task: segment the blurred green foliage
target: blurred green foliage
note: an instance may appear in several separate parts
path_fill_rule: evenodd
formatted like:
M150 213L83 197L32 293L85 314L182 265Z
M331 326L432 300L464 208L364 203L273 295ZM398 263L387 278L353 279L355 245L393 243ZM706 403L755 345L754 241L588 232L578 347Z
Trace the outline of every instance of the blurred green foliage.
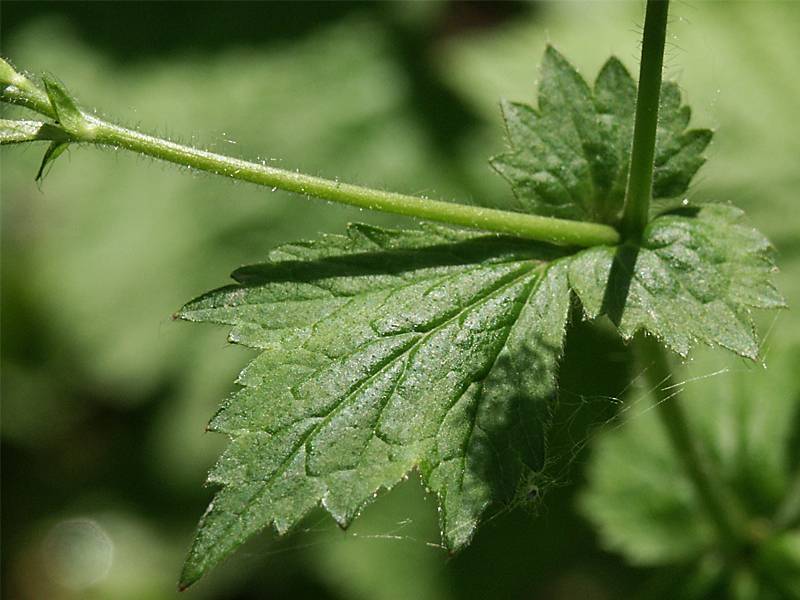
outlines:
M669 443L662 425L645 389L640 387L629 399L624 416L625 425L608 431L595 446L588 473L589 483L581 498L581 509L594 524L605 545L624 554L633 564L648 565L681 564L696 572L679 591L678 598L706 598L716 589L730 593L729 573L723 573L722 558L715 543L715 526L698 500L691 483ZM741 511L747 514L752 527L764 536L772 527L795 529L800 525L800 508L787 500L800 472L800 386L795 367L800 363L800 345L780 352L769 352L769 370L742 363L734 365L706 351L692 370L699 373L718 374L684 381L674 391L681 390L692 424L706 444L707 453L719 475L734 493ZM742 565L740 569L759 581L758 564L762 561L775 575L757 584L754 592L737 595L743 598L780 598L783 585L793 590L788 596L795 599L798 588L785 582L800 569L797 554L779 555L777 537L764 548L754 549L756 566ZM800 532L791 531L787 539L794 540Z
M11 148L2 153L2 596L13 598L170 598L197 519L211 494L199 484L225 440L202 431L249 353L225 344L223 330L171 322L170 315L187 299L223 283L234 266L259 261L275 243L339 230L350 219L386 224L403 222L163 166L129 155L74 147L55 164L39 190L33 180L40 157L34 148ZM509 193L485 162L504 145L497 99L532 101L537 63L548 40L591 77L612 52L635 73L642 5L631 3L401 3L395 4L295 3L3 3L1 52L22 69L57 73L84 104L124 123L230 153L357 183L467 202ZM319 598L612 598L672 594L673 567L630 566L624 557L607 551L574 506L594 440L605 435L594 424L612 418L631 374L627 352L602 326L579 325L570 334L561 378L562 409L552 451L563 456L562 476L552 482L537 514L508 507L484 525L470 548L452 559L437 547L435 506L414 478L381 499L345 534L319 513L285 540L264 534L190 592L196 598L314 597ZM796 235L800 148L797 120L800 3L675 3L666 62L668 76L678 80L695 110L693 125L716 128L708 162L690 192L691 197L734 202L779 248L779 286L794 307L800 299L800 238ZM762 324L766 360L795 355L800 342L800 313L790 310ZM791 361L776 359L767 373L753 374L753 392L736 403L798 402L771 372L796 369ZM740 370L740 362L712 366L704 353L685 368L685 378L705 377L716 393L692 395L692 404L724 397L733 376L718 369ZM647 422L634 408L625 426Z

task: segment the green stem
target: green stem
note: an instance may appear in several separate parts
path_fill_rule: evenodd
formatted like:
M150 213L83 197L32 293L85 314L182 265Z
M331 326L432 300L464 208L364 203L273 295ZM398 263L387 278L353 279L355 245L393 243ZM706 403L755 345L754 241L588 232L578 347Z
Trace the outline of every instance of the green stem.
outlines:
M62 125L73 142L91 143L126 149L162 160L235 179L364 208L435 221L557 244L586 247L598 245L615 245L621 238L614 227L602 224L560 219L428 199L349 184L222 155L180 144L121 127L80 111L72 103L65 90L54 88L70 104L59 110L74 121L68 124L62 117ZM6 86L2 91L2 100L20 104L54 118L56 112L48 101L44 107L40 97L46 94L31 84L29 88L15 84Z
M747 537L747 524L740 509L717 476L699 440L693 433L675 387L667 354L655 339L643 337L638 342L638 348L646 365L646 378L655 395L657 410L673 449L695 489L699 499L716 529L724 552L729 555L735 553ZM668 0L648 0L645 21L631 160L622 225L623 234L628 239L639 241L648 221L653 177L655 143L668 9Z
M23 106L52 119L56 119L56 113L46 93L38 87L26 77L14 70L12 66L0 57L0 89L2 93L2 100L9 103Z
M622 223L623 234L627 239L639 240L648 221L652 186L656 135L668 9L668 0L648 0L645 19L631 158Z
M443 222L543 241L570 245L589 246L615 243L619 238L616 230L605 225L551 218L434 200L369 188L340 182L242 160L185 146L99 121L92 138L94 142L124 148L163 160L240 180L368 209Z
M665 429L673 449L693 485L699 500L716 529L724 552L732 555L747 539L748 526L740 507L727 492L723 482L719 478L701 443L692 430L673 379L671 367L666 353L658 341L650 337L642 337L637 342L637 348L645 368L645 378L655 397L656 409Z
M728 557L733 557L752 536L744 512L719 477L700 440L694 433L681 403L679 392L676 388L667 354L658 341L648 336L638 339L638 350L646 365L645 377L655 396L657 410L672 448L693 485L699 501L716 529L722 551ZM645 21L631 160L622 225L623 236L627 239L639 241L648 221L652 187L655 145L668 8L668 0L648 0Z
M679 395L672 385L672 372L665 351L657 341L651 338L642 338L639 342L639 351L647 364L646 377L656 397L656 406L672 447L695 488L698 497L716 528L725 553L734 553L748 537L747 523L741 511L712 467L699 440L694 435L680 401ZM641 61L628 183L622 220L622 230L627 239L639 240L647 223L653 184L653 158L655 154L656 131L667 25L668 0L647 0Z

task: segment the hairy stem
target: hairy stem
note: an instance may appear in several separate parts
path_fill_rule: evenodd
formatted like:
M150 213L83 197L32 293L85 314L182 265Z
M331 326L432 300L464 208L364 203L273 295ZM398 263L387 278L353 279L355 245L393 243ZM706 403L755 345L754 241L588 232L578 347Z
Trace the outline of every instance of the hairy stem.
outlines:
M235 179L363 208L452 224L556 244L585 247L617 244L620 239L618 231L609 225L546 217L428 199L349 184L235 158L183 145L113 124L78 109L68 92L55 82L47 82L47 92L41 90L26 78L11 69L10 73L0 73L0 82L5 84L0 91L0 99L29 108L59 121L72 143L90 143L125 149L162 160ZM10 67L7 63L1 62L0 67Z
M93 142L120 147L174 163L261 185L369 209L443 222L555 243L584 246L613 243L619 236L612 228L598 224L564 220L434 200L369 188L308 175L229 157L181 145L106 123L98 123Z
M622 230L625 237L638 241L648 221L652 187L656 135L668 9L668 0L648 0L645 19L631 158L622 223Z
M725 554L733 554L744 542L747 537L748 526L740 507L728 493L713 467L702 444L693 431L682 405L679 391L675 384L667 354L658 341L649 337L641 337L637 342L637 349L646 369L645 374L648 385L655 397L657 411L673 449L693 485L699 500L715 527Z
M642 337L638 342L638 350L647 367L646 377L655 396L657 410L673 449L695 489L699 499L716 528L723 550L727 554L735 553L747 537L747 525L744 515L715 472L700 441L693 432L680 400L680 395L675 388L668 357L660 344L652 338ZM668 9L668 0L647 0L631 159L622 226L623 235L630 240L639 240L648 221L653 177L655 143Z
M12 66L0 57L0 89L2 93L2 101L23 106L52 119L56 119L56 113L46 93L38 87L25 76L15 71Z

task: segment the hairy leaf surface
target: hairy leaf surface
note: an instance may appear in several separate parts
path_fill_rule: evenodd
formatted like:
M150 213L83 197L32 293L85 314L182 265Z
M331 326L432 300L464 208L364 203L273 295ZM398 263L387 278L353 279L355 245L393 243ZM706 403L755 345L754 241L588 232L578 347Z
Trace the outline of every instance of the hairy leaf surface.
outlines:
M706 205L687 214L666 214L653 220L647 228L640 246L597 247L581 252L572 259L569 268L570 285L581 300L589 319L606 313L617 326L623 337L629 340L638 330L648 331L681 356L685 356L696 342L724 347L742 356L755 359L760 351L750 312L754 308L775 308L784 306L784 300L770 281L775 269L772 249L767 239L756 230L739 223L743 212L733 207L721 205Z
M354 225L346 237L328 236L318 242L291 244L277 249L266 263L234 272L239 284L217 290L189 304L178 314L183 319L231 324L231 340L263 351L240 375L241 389L220 409L209 428L230 435L232 443L211 473L208 481L222 486L202 521L182 579L187 585L252 534L271 524L284 533L320 503L344 527L382 488L389 489L416 467L441 501L443 539L450 548L457 549L470 540L481 514L491 503L511 500L525 481L543 467L545 436L569 303L566 264L553 249L523 241L433 227L418 231L393 231Z
M618 219L623 205L631 147L636 95L635 81L617 58L609 59L599 73L592 89L575 69L553 47L547 47L542 66L537 109L525 104L504 101L501 106L506 125L510 150L492 159L491 164L511 185L517 201L510 209L563 218L613 223ZM681 105L680 89L674 82L664 82L657 134L653 194L656 200L676 197L685 192L692 178L704 161L702 153L711 139L711 131L704 129L686 130L690 117L690 108ZM664 202L655 205L663 211Z

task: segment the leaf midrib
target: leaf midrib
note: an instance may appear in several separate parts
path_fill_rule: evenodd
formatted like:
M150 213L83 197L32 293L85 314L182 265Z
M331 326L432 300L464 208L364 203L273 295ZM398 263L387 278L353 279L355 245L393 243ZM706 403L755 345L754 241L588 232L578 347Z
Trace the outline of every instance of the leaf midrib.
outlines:
M326 417L313 425L305 435L298 441L272 474L260 483L246 502L244 508L236 513L240 515L250 510L256 497L260 496L275 479L284 473L289 464L293 461L301 447L305 447L312 437L360 390L402 355L414 349L426 337L440 327L457 318L463 313L487 300L489 296L505 288L510 287L523 279L531 273L537 265L531 264L523 272L510 280L500 284L495 288L479 297L445 322L432 329L413 343L411 349L406 349L391 358L375 372L349 392L336 407L334 407ZM232 440L245 433L259 433L259 431L243 430L238 434L228 434ZM274 435L287 428L297 424L303 419L299 419L291 424L267 435ZM229 532L236 523L232 522L223 529L223 534ZM321 476L309 474L306 470L306 476L319 479ZM274 523L274 518L269 522Z

